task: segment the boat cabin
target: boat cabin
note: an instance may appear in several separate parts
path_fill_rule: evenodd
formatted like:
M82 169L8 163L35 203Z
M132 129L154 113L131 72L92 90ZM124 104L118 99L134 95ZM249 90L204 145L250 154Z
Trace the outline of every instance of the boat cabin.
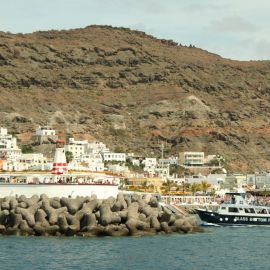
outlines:
M270 208L268 207L263 207L255 206L253 207L252 205L246 206L241 207L232 205L224 206L226 205L221 205L219 208L218 213L221 214L235 214L239 215L239 214L244 216L246 215L248 216L252 214L266 215L270 215Z
M266 215L270 216L270 207L268 207L260 205L255 205L254 203L254 199L251 195L244 193L226 193L228 200L221 204L220 205L218 211L219 214L230 215L234 215L249 216L254 214L255 215L262 215L260 216Z
M234 204L247 205L252 201L251 195L249 199L248 197L249 196L245 193L229 192L231 193L226 193L225 196L226 199L224 203Z

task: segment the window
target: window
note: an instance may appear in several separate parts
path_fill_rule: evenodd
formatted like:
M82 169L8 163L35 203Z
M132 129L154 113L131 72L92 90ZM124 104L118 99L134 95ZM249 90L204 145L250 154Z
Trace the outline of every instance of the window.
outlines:
M239 211L238 208L234 207L229 207L229 212L236 213L240 212Z
M264 209L258 208L260 209L256 209L258 214L267 214L267 213L266 209Z
M226 207L221 207L222 210L226 210Z
M252 208L245 208L245 213L255 213L255 210Z

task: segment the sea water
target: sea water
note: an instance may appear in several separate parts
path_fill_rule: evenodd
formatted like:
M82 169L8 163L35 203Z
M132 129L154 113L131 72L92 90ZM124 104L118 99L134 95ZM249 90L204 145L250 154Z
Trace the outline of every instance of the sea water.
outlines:
M149 269L157 270L172 269L195 270L219 270L217 269L234 270L254 270L261 269L266 270L270 269L270 228L260 227L241 227L237 228L227 227L207 227L205 233L187 234L179 234L145 237L96 237L92 238L76 237L30 237L0 236L0 270L13 269L92 269Z

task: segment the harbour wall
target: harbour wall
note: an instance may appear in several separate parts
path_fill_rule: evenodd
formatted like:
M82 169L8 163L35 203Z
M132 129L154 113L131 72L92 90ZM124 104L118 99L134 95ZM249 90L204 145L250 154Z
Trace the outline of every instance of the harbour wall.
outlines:
M183 215L172 211L164 205L159 204L155 197L148 196L144 199L139 195L125 196L120 192L115 199L113 196L106 199L97 199L96 195L75 198L57 197L50 198L46 195L35 195L29 198L23 195L18 197L8 196L0 199L0 233L7 235L31 235L44 236L51 235L58 236L62 235L71 236L75 235L84 236L117 236L150 235L170 233L188 233L200 231L195 217Z

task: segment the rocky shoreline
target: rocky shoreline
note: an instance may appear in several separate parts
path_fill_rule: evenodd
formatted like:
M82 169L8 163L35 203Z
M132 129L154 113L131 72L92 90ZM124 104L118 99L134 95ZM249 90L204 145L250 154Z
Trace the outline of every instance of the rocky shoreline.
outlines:
M187 233L196 232L201 230L197 223L196 218L191 216L186 217L180 214L175 214L165 207L160 205L155 197L142 198L136 194L130 197L125 197L121 192L116 198L110 197L104 200L97 199L96 196L86 197L68 198L60 197L49 198L45 195L35 196L28 198L22 195L18 197L8 197L0 198L0 233L6 235L17 235L58 236L62 235L71 236L134 236L176 233Z

